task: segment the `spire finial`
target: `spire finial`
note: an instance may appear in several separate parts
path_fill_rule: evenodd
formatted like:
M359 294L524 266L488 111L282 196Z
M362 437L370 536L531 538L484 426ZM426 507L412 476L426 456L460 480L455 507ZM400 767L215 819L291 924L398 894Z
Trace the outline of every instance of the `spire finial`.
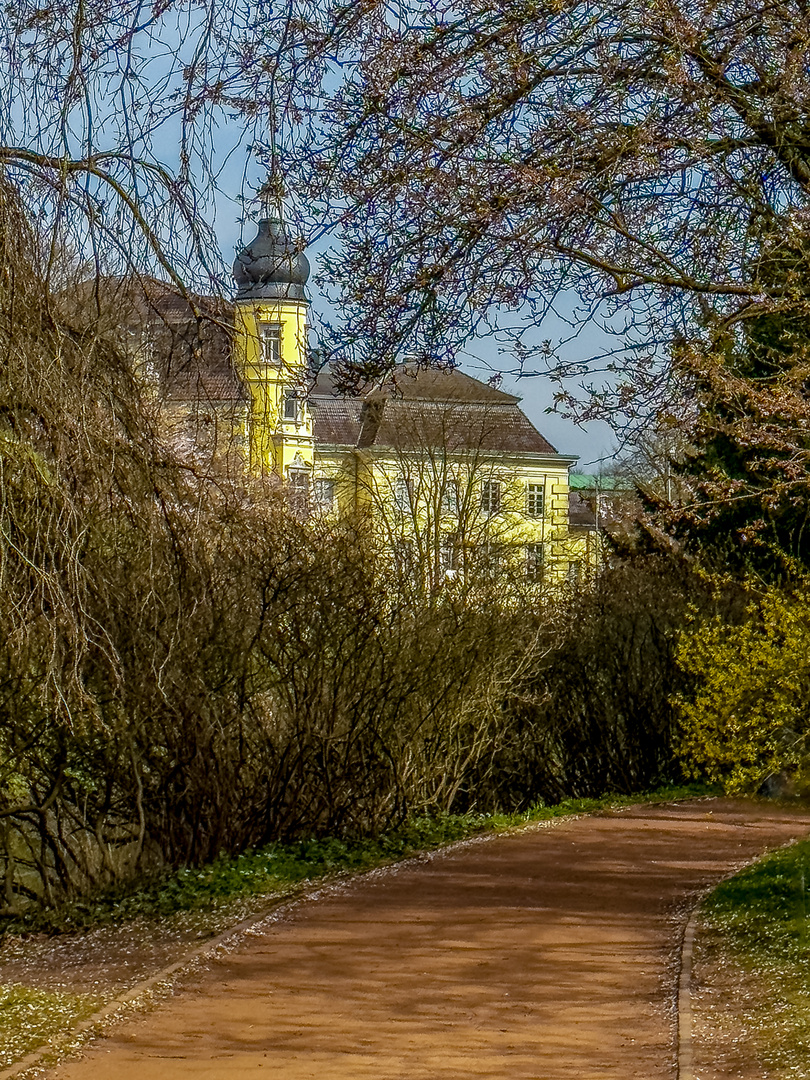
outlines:
M257 194L260 205L261 219L283 221L283 187L276 172L271 169L267 178Z
M261 207L257 235L238 255L234 264L234 275L238 285L237 300L271 299L286 299L306 302L305 286L310 270L308 261L303 252L287 233L283 221L283 183L280 173L270 168L266 181L255 196Z

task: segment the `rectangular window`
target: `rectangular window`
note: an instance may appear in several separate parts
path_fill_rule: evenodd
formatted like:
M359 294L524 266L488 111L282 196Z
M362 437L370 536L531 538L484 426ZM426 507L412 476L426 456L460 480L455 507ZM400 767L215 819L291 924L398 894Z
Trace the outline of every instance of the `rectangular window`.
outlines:
M395 501L397 508L403 511L410 511L413 505L414 485L413 480L408 477L402 477L396 481L395 490Z
M448 478L445 482L442 492L442 512L451 515L457 515L459 507L459 491L458 482L454 479Z
M449 576L453 576L458 567L459 561L459 550L457 538L453 534L442 537L439 555L440 567Z
M283 406L283 420L297 421L299 417L299 399L298 392L294 389L288 389L284 391Z
M528 483L526 491L526 514L530 517L542 517L544 512L544 485L539 483Z
M484 481L482 485L481 502L481 508L483 512L490 515L499 513L501 508L501 486L499 481Z
M504 568L505 558L506 553L503 545L496 543L487 543L481 546L479 558L481 571L491 578L497 578L501 573Z
M260 331L262 358L264 363L275 366L279 366L282 360L281 341L282 328L280 324L267 324L260 324Z
M536 581L541 579L543 575L545 558L544 544L540 543L531 543L526 546L526 578Z
M315 480L315 500L317 505L321 511L327 512L332 510L335 504L335 479L319 478Z
M288 497L291 510L298 518L303 518L308 515L310 507L310 473L301 469L290 469L288 475Z
M395 565L399 573L404 574L411 574L414 564L414 545L412 541L408 539L400 539L394 545L393 552Z

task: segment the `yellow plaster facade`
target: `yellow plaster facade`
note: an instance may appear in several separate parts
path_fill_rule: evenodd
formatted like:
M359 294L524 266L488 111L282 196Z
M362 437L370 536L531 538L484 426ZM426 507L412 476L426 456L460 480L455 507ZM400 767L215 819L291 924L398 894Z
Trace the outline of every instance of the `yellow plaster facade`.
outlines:
M313 471L315 456L313 424L308 402L306 370L307 306L305 301L250 300L236 304L233 356L234 366L249 394L246 440L252 469L277 475L286 481L296 469Z
M480 573L484 563L493 564L529 581L559 582L595 569L596 549L588 532L574 533L569 527L568 459L561 456L460 451L443 453L441 448L392 452L390 448L366 449L331 447L317 450L315 462L315 491L327 489L330 496L315 503L320 511L338 516L359 514L405 571L409 564L421 566L432 586L445 577L467 579Z

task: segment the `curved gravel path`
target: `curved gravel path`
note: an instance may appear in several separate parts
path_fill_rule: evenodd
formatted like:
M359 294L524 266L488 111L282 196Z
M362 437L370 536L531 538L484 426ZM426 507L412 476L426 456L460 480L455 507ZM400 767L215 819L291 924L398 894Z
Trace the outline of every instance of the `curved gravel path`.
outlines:
M239 1080L264 1076L289 1080L593 1080L674 1080L677 1074L675 1001L681 932L695 894L764 850L810 832L809 812L728 800L709 801L636 807L611 814L575 819L463 845L420 862L361 879L294 907L285 920L260 924L232 948L179 980L172 997L150 1012L119 1024L110 1036L91 1043L80 1060L63 1064L51 1074L55 1080Z

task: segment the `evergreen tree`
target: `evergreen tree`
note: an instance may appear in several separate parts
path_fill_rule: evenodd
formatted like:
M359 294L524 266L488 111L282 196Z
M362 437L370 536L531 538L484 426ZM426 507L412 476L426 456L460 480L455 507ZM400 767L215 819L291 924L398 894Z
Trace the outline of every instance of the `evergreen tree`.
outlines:
M716 338L711 348L678 345L675 351L675 368L687 388L695 408L689 447L672 468L684 479L686 495L677 506L646 496L646 504L666 533L680 541L687 552L699 553L710 563L739 573L751 572L768 582L786 581L810 566L810 334L806 301L799 296L781 311L758 314L747 320L738 334L727 332ZM773 271L792 289L797 278L795 256L786 268L784 258L775 261Z

